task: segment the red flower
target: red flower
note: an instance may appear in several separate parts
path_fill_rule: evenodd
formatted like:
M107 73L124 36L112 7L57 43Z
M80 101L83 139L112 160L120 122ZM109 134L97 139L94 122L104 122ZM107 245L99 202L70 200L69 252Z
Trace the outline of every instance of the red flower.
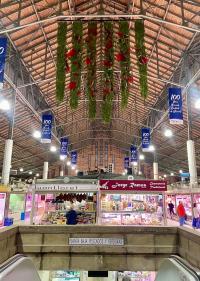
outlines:
M67 61L66 60L66 64L65 71L68 72L70 71L70 68Z
M71 49L67 54L67 58L71 58L76 54L76 50L75 49Z
M120 61L124 61L125 58L123 54L120 53L116 55L116 60L120 62Z
M128 80L129 83L133 83L134 79L133 80L133 76L129 76L127 80Z
M91 62L90 58L86 58L85 63L87 64L85 65L90 65L91 63Z
M121 32L117 32L117 35L121 38L124 34Z
M106 43L105 48L108 49L109 49L113 47L112 41L110 40Z
M148 63L148 58L144 56L140 56L139 61L140 63L145 65L146 64Z
M71 91L72 90L76 88L76 82L73 82L73 81L69 83L68 87Z
M113 66L112 65L112 63L111 62L106 60L105 62L104 60L104 66L109 67Z

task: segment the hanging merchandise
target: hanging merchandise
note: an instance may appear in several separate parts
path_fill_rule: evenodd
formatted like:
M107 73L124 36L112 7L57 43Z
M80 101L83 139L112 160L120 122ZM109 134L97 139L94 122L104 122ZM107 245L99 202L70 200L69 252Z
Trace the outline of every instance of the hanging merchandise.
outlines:
M42 117L42 124L41 141L43 143L51 143L51 138L52 122L52 115L50 114L43 114Z
M67 157L68 150L68 146L69 142L68 138L64 137L60 139L60 156Z
M111 22L104 22L104 84L103 93L102 114L102 118L105 123L109 123L111 119L112 115L112 111L114 94L114 88L113 90L114 82L113 70L114 62L114 55L113 28L113 23Z
M7 42L7 38L5 37L0 37L0 83L3 83L4 78L4 74L5 62L6 56Z
M78 99L80 95L81 89L81 80L82 60L82 45L83 25L81 21L74 21L72 24L72 49L67 53L67 57L70 59L71 63L70 82L68 86L68 88L70 91L70 105L72 109L76 109L78 106Z
M131 145L130 149L131 155L131 163L136 162L138 161L138 157L137 148L136 146Z
M88 112L89 118L95 118L96 114L96 50L97 30L97 22L88 22L88 34L86 39L87 53L87 59L86 57L85 63L87 67L87 96L89 101L88 108L89 114Z
M60 22L58 23L57 42L58 46L57 47L57 61L56 80L56 98L58 102L62 102L64 98L65 84L65 67L66 69L65 57L66 39L67 27L65 22Z
M142 150L145 151L149 151L150 141L150 128L142 128Z
M145 32L144 25L144 21L139 19L135 21L135 39L136 49L137 63L139 71L139 80L141 96L145 98L147 98L148 92L147 71L147 67L148 59L146 55L145 45L144 38Z
M129 157L124 157L124 169L128 169L129 167Z
M182 97L181 88L169 88L168 91L169 109L169 114L170 124L183 124L183 116L182 101Z
M72 165L76 165L77 163L77 151L72 151L71 154L71 163Z
M129 84L132 83L132 78L130 75L130 47L129 28L129 22L127 21L120 21L119 24L119 30L118 34L119 38L119 48L120 52L116 56L116 60L120 62L121 78L121 104L123 108L127 106L128 102L129 92Z

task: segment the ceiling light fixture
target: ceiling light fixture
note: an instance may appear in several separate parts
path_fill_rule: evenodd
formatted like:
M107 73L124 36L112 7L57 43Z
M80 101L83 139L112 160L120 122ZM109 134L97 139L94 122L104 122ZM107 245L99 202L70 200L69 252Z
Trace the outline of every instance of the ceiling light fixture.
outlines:
M4 99L3 99L1 100L0 101L0 109L4 111L6 111L10 109L10 105L8 101Z
M172 131L170 129L166 129L164 133L165 136L168 137L172 137L173 135Z
M139 157L140 160L144 160L145 158L146 157L142 154L140 154Z
M51 147L50 145L50 151L52 152L56 152L57 150L56 146L52 145Z
M36 129L33 133L33 137L37 139L40 139L41 137L41 132L37 130Z

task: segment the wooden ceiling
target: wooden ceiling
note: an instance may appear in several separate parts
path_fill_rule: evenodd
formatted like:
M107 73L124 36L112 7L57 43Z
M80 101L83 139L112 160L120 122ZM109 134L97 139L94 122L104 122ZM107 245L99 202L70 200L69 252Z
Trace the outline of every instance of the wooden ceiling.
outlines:
M190 91L191 102L192 132L198 151L200 134L199 125L199 113L194 108L194 101L199 95L199 78L200 48L199 44L200 34L200 0L193 1L169 0L149 0L145 1L133 0L106 0L102 1L98 0L85 1L79 0L18 0L14 1L6 0L0 0L0 11L1 35L7 35L10 41L10 46L7 59L5 90L1 92L13 102L16 92L16 100L14 134L14 149L12 163L14 169L26 165L27 169L41 170L44 160L48 159L54 166L58 157L49 153L49 148L41 144L32 137L33 130L41 126L40 119L41 113L48 110L53 112L55 118L53 142L58 146L60 135L66 135L70 137L71 149L80 149L91 144L97 139L108 138L110 143L124 150L129 150L130 145L134 143L140 147L140 131L142 126L150 126L152 130L152 138L156 148L156 156L163 171L177 171L181 169L187 170L186 144L187 138L187 113L185 94ZM101 63L100 59L102 51L101 44L100 21L98 25L97 56L97 117L95 121L88 120L87 110L88 103L84 88L86 73L84 68L82 75L82 90L78 110L72 111L69 105L69 91L66 87L64 102L57 104L55 97L55 87L57 36L58 19L66 20L68 27L66 46L71 47L71 28L72 20L82 19L84 23L84 38L86 37L87 27L87 21L94 18L99 19L102 13L105 19L113 20L115 28L114 36L117 41L117 21L126 17L130 22L131 60L131 69L134 80L130 90L129 104L124 111L120 106L119 77L119 64L115 62L115 83L116 95L114 99L112 120L109 125L103 124L100 113L102 102ZM140 95L139 86L139 77L135 52L135 40L134 21L137 17L145 19L145 42L148 58L148 80L149 92L148 97L145 101ZM169 125L167 110L167 88L172 85L181 86L184 94L184 125L180 126ZM0 116L0 158L2 163L4 146L4 141L8 136L11 117L1 111ZM174 134L173 138L167 139L163 135L164 128L171 128ZM70 74L66 74L66 86L69 82ZM152 161L152 155L148 155L147 160ZM200 168L200 158L196 163ZM10 71L10 65L15 71Z

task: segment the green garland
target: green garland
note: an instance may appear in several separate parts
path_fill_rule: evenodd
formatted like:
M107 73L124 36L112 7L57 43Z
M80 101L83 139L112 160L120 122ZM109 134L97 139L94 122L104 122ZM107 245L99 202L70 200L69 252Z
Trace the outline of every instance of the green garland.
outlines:
M114 85L113 67L114 63L114 50L113 43L114 45L113 38L113 23L111 22L104 22L104 85L103 94L102 113L102 118L105 123L109 123L111 119L112 115L112 107L114 95L113 87Z
M119 24L119 44L120 54L119 61L120 59L121 77L121 104L122 108L126 107L128 103L129 93L129 87L130 67L130 47L129 28L129 22L127 21L120 21Z
M65 22L60 22L58 23L57 42L58 46L57 47L57 61L56 66L57 64L56 75L56 99L58 102L62 102L64 98L65 84L65 55L66 39L67 27Z
M88 34L86 42L87 52L86 65L87 63L87 82L86 91L89 102L88 107L88 112L89 118L90 118L94 119L96 115L96 99L95 95L96 89L96 50L97 30L97 23L95 22L88 22Z
M71 61L70 86L69 84L70 94L70 105L72 109L76 109L78 106L78 100L81 90L81 80L82 60L82 41L83 29L83 25L81 21L74 21L72 25L72 40L73 50L74 54L70 57Z
M136 20L135 23L135 37L136 51L137 61L139 72L139 80L141 96L145 98L147 98L148 94L148 90L147 71L147 64L145 64L141 63L141 59L142 57L146 57L146 53L145 49L144 38L145 33L144 26L144 21L142 20Z

